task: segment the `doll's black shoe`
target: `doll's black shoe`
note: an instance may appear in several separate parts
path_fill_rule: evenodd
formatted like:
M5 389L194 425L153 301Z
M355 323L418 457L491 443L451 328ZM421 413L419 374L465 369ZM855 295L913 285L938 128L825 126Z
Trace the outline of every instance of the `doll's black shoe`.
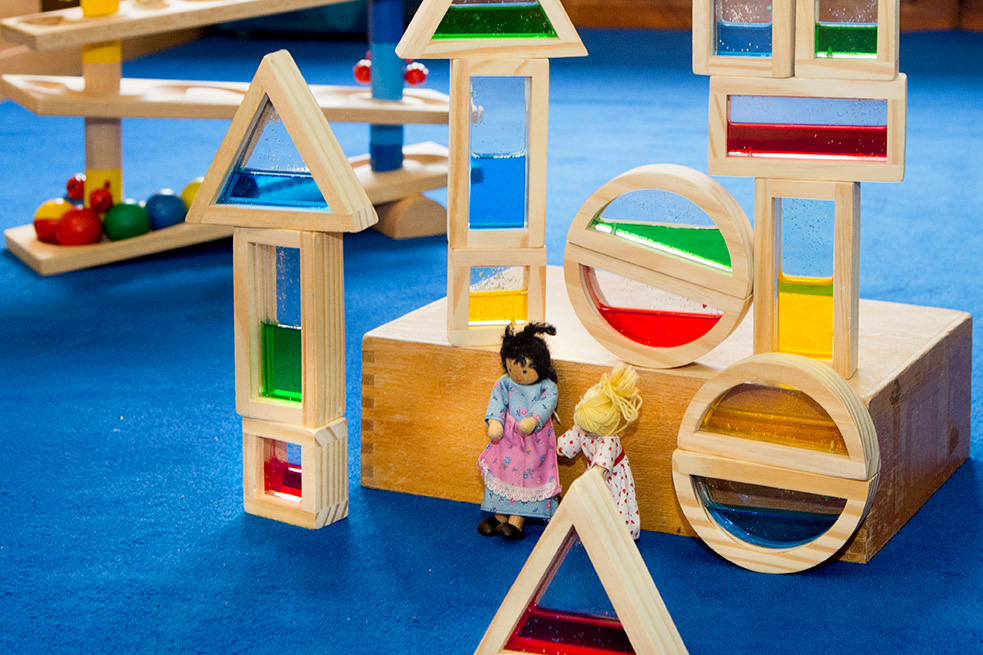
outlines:
M493 516L485 519L478 524L478 531L480 535L487 537L492 537L496 535L496 529L501 523Z
M503 537L503 539L511 541L516 541L524 539L526 536L523 530L507 522L505 523L500 523L494 530Z

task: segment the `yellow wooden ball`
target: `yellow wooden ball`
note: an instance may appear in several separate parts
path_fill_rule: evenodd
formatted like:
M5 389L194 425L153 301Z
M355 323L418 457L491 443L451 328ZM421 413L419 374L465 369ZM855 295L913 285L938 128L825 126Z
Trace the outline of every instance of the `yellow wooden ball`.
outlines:
M197 193L203 182L204 178L202 177L198 177L190 182L183 190L181 193L181 197L187 209L190 209L192 203Z

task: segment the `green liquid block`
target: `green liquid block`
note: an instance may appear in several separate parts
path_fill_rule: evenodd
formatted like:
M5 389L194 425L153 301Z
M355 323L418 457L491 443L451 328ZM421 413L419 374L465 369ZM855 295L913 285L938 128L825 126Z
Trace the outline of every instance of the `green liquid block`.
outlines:
M725 240L718 229L710 227L688 226L642 223L620 223L596 218L591 224L591 228L603 232L609 233L626 240L719 266L730 270L732 265Z
M275 322L264 322L260 325L263 346L262 357L262 395L269 398L298 402L302 400L302 350L301 327L282 325Z
M528 3L509 3L478 5L451 5L434 34L434 39L531 38L556 38L557 35L545 12L537 1Z
M877 24L817 23L815 31L815 53L817 58L872 58L877 56Z

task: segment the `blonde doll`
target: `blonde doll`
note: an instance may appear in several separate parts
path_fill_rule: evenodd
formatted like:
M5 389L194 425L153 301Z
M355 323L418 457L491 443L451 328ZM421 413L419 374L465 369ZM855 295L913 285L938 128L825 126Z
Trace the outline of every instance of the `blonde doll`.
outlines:
M637 374L632 367L620 364L608 374L604 374L599 382L588 390L576 406L574 416L574 427L567 431L557 442L558 453L568 458L574 458L578 453L583 452L590 467L597 466L605 470L605 480L632 538L638 540L640 533L639 512L630 465L621 445L619 434L629 425L637 419L642 401L636 388Z

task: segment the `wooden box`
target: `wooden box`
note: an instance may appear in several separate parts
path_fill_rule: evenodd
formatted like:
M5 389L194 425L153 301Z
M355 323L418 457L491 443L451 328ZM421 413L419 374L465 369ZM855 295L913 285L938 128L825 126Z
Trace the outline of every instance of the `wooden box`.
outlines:
M870 410L877 432L881 458L880 482L870 514L839 558L867 563L969 456L970 441L971 317L963 312L874 301L860 301L859 371L850 381ZM454 348L446 339L446 300L440 300L370 332L363 339L363 371L361 484L368 487L478 503L484 490L475 461L487 441L483 417L492 385L502 372L496 347ZM643 529L694 536L678 505L673 487L671 459L683 413L698 388L714 373L752 354L751 320L749 316L733 335L695 364L671 370L639 369L639 388L644 399L641 416L622 441L635 475ZM558 434L571 426L574 405L589 386L618 361L589 335L573 313L563 284L561 268L548 268L547 318L559 331L550 343L559 378ZM561 461L561 481L565 489L585 468L583 459Z

